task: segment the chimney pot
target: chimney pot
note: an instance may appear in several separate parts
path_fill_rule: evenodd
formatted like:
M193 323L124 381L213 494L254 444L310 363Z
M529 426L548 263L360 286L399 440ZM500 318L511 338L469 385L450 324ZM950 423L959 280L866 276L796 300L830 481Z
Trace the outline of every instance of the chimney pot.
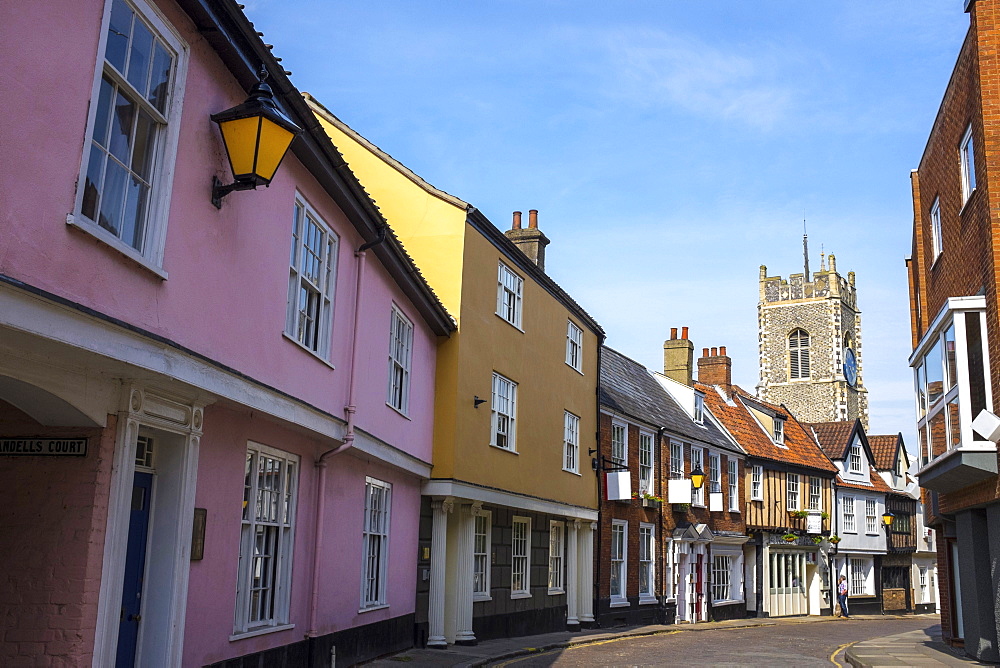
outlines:
M703 348L702 358L703 357L708 357L709 355L709 348L705 347L707 348Z
M681 337L684 341L688 339L688 334L689 328L685 326L685 327L682 328L682 333Z
M723 346L719 348L719 353L721 356L725 356L727 355L725 346Z
M538 212L535 208L529 211L529 229L538 229L538 218L537 220Z
M718 356L718 351L716 347L712 347L711 350L711 356L714 357Z
M672 340L676 340L677 338L678 328L672 326L671 330L670 339Z
M513 211L513 222L512 229L518 230L522 228L522 221L521 223L522 212L518 211Z

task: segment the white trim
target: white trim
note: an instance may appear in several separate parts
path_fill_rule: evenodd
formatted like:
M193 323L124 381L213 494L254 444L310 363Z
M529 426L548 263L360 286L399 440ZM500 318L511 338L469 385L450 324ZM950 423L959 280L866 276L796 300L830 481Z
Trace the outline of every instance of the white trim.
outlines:
M436 497L451 497L482 501L485 505L513 507L529 512L562 516L567 518L595 522L598 518L598 510L574 506L551 500L530 497L511 492L477 486L470 483L448 480L428 480L422 485L421 495Z
M512 516L511 577L510 586L512 599L531 597L531 537L532 527L531 518L522 516ZM525 550L523 555L515 554L514 545L515 540L513 527L518 525L525 526L524 540ZM514 590L514 578L516 574L515 559L524 559L524 570L521 575L524 588Z
M549 548L548 577L551 582L552 574L552 561L553 557L552 550L552 536L553 530L558 529L559 535L559 552L557 556L559 567L558 573L561 585L562 586L556 587L549 586L546 592L550 595L555 595L564 594L566 590L566 530L565 522L554 520L549 520Z
M612 519L611 526L609 566L608 576L610 603L611 607L622 606L628 606L628 524L627 520ZM621 527L622 542L621 547L621 556L619 568L620 586L622 593L617 595L610 590L611 577L615 570L614 547L615 527Z
M242 640L258 636L289 630L295 628L295 623L288 623L290 624L279 625L271 627L264 627L243 633L230 635L228 639L231 642Z
M76 349L94 353L107 358L110 373L133 377L149 372L186 385L201 396L212 396L232 401L242 406L311 432L313 436L338 444L343 440L347 425L344 421L261 384L211 364L195 356L100 319L0 282L0 327L4 326ZM425 478L430 476L431 465L377 439L356 427L356 438L352 450L378 458L408 473ZM102 425L106 418L102 417L97 422Z

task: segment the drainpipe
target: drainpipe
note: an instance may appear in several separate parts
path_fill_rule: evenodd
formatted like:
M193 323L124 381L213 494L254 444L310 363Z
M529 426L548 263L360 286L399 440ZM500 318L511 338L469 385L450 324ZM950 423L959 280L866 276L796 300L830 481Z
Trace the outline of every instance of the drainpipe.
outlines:
M833 615L834 607L838 604L836 595L837 591L836 589L838 577L836 570L836 558L839 553L839 543L833 544L830 557L830 566L829 570L830 576L831 616ZM832 534L839 536L839 507L838 490L836 484L836 476L831 481L831 485L833 492L833 506L831 514L831 524L833 528Z
M314 531L315 541L309 620L309 629L305 636L311 638L317 636L316 621L317 623L319 574L321 560L321 544L319 538L324 522L324 518L327 459L343 452L352 447L355 439L354 418L356 411L355 399L359 328L360 320L359 315L363 293L363 279L365 266L366 250L386 240L386 228L382 225L375 240L364 244L353 254L358 257L353 322L353 334L348 387L348 404L345 408L347 423L344 441L341 445L325 452L317 458L315 464L318 476L315 515L316 519Z
M663 515L663 506L666 502L665 498L659 505L657 522L659 529L659 538L657 542L657 562L658 571L655 582L660 583L657 588L662 591L665 584L664 575L664 549L665 543ZM666 428L662 426L658 428L656 444L656 475L660 494L658 496L663 497L662 454L662 440ZM661 623L665 623L665 611L664 604L661 600L657 605L660 609Z

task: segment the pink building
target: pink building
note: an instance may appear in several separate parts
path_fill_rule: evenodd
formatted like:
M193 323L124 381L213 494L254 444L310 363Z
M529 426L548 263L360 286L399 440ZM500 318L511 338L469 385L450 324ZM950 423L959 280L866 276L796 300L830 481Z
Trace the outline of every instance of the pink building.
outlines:
M228 0L65 0L54 3L24 3L0 15L0 87L7 97L0 137L0 550L5 555L0 590L0 666L203 666L260 653L267 665L326 666L358 660L412 645L421 482L430 476L436 341L454 330L451 320L235 2ZM294 141L269 188L229 194L218 210L210 200L212 178L233 181L220 134L210 115L242 103L263 64L278 108L304 130Z

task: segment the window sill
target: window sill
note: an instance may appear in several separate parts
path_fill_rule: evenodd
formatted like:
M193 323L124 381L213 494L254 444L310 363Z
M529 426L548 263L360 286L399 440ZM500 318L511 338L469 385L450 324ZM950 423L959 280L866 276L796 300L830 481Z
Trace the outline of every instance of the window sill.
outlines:
M247 631L232 634L229 638L229 642L233 642L249 638L293 629L296 625L292 624L283 624L279 625L257 628Z
M575 367L567 362L566 365L567 366L582 376L586 375L582 372L582 370L576 367Z
M335 370L336 368L332 363L325 359L316 352L311 350L286 332L282 331L282 336L287 340L306 353L320 362Z
M582 474L578 473L580 472L563 468L563 471L577 476L581 476Z
M498 313L494 313L496 317L509 325L523 334L524 332L521 326L512 322L508 320Z
M386 406L388 407L401 416L408 420L412 421L409 415L386 401Z
M565 594L565 589L563 588L549 588L547 592L549 596L550 595L560 595Z
M656 604L660 601L654 596L644 595L640 594L639 603L640 606L645 605L651 605Z
M480 594L474 595L473 600L474 603L481 602L487 602L493 600L492 596Z
M379 605L375 605L368 607L359 609L357 614L362 614L375 611L386 609L390 607L388 604L383 604Z
M527 599L532 597L531 592L512 592L510 596L511 600L522 599Z
M515 455L520 454L515 450L506 448L492 444L489 444L491 448L511 454Z
M741 604L745 602L743 599L726 599L722 600L716 600L712 602L712 606L721 606Z
M66 224L87 234L123 255L162 280L167 280L168 276L167 272L152 262L146 257L113 235L94 224L84 221L83 217L78 218L75 214L67 214Z
M615 608L630 607L630 604L628 600L618 599L612 599L608 607Z

